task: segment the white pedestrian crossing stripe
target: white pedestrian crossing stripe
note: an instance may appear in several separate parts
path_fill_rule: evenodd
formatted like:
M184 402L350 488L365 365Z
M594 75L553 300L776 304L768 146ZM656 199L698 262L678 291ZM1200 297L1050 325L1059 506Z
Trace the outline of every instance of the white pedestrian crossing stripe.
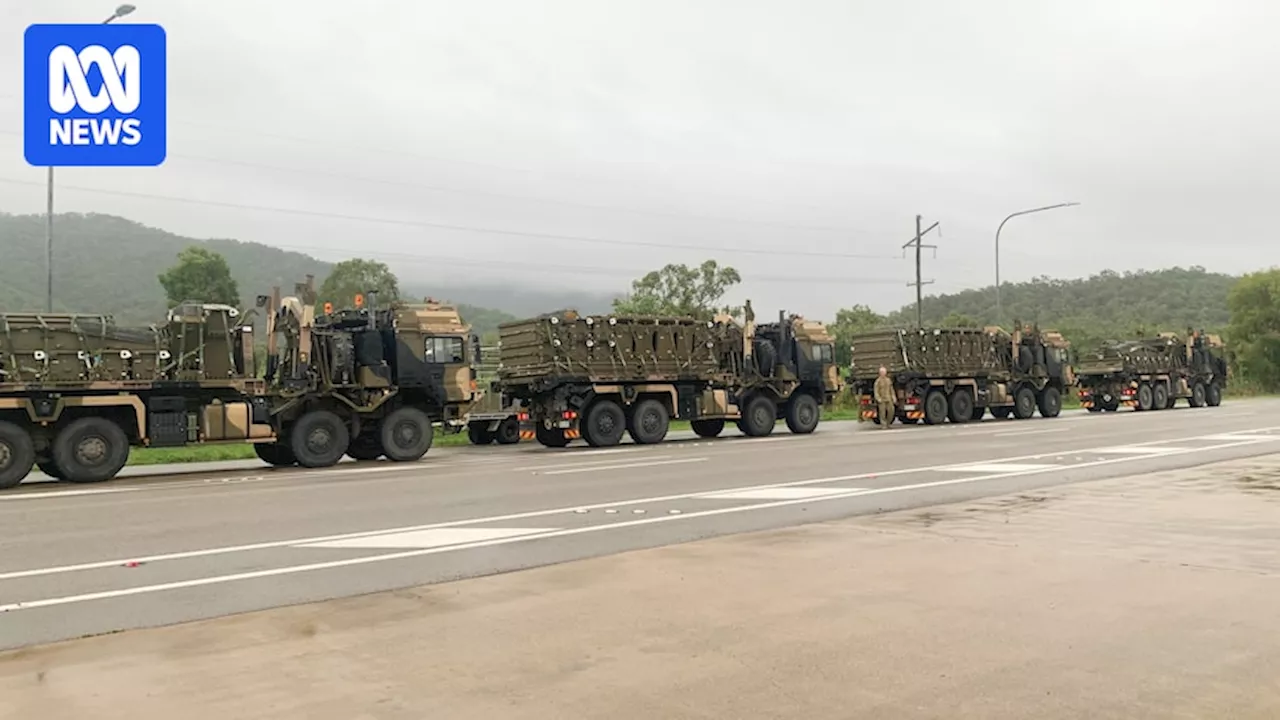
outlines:
M517 537L526 535L556 531L559 528L456 528L438 528L365 536L313 543L299 544L294 547L337 549L373 549L396 548L421 549Z

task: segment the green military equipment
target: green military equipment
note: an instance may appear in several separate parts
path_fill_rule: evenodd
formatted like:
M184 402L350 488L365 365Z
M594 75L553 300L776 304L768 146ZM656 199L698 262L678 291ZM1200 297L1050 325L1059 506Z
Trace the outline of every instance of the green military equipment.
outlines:
M1174 407L1178 399L1185 398L1191 407L1216 406L1220 404L1227 380L1227 366L1220 337L1190 330L1185 340L1173 333L1162 333L1158 337L1106 342L1079 357L1077 361L1081 405L1091 412L1115 411L1122 407L1132 407L1137 410L1156 410Z

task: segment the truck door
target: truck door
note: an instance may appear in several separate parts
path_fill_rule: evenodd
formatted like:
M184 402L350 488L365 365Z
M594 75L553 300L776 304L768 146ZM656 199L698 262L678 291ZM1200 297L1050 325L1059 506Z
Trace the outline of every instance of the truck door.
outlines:
M466 402L472 398L474 382L471 365L466 352L466 338L457 335L425 336L424 361L432 377L439 379L438 391L440 399L447 403L455 403Z

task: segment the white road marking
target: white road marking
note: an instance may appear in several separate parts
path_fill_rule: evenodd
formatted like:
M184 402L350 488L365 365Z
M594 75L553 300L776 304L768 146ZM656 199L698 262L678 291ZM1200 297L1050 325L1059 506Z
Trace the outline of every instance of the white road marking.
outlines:
M101 489L73 490L59 491L37 492L20 493L0 495L0 500L7 501L45 498L78 496L133 492L137 488L105 488Z
M923 473L956 466L952 465L928 466L875 471L850 475L818 478L707 491L703 490L694 492L531 511L402 527L236 545L81 563L0 573L0 581L115 567L128 563L153 563L285 547L302 544L428 529L504 522L563 514L578 509L603 509L606 514L615 514L620 506L662 503L683 500L711 493L794 487L868 479L879 479L909 474ZM1280 439L1279 435L1230 443L1216 447L1233 447ZM1070 466L1074 468L1089 467L1093 464L1128 461L1136 458L1122 457ZM1051 453L1011 457L1002 459L1008 461L1041 459ZM1166 440L1152 441L1146 445L1200 439L1203 435ZM1066 452L1097 453L1096 449L1082 448ZM1280 430L1280 425L1252 431ZM1215 449L1208 447L1180 451L1185 452ZM945 486L957 480L937 481Z
M649 461L609 465L582 467L575 467L546 471L535 471L534 475L558 475L588 472L597 472L636 468L641 468L701 462L706 461L704 457L658 461Z
M995 432L993 437L1013 437L1053 433L1066 432L1070 428L1060 427L1053 428L1002 432Z
M855 489L818 498L792 499L672 515L667 515L601 525L573 528L507 538L499 538L458 545L409 550L393 553L283 567L111 590L0 605L0 613L62 605L248 580L283 576L319 570L335 569L464 550L634 527L657 523L770 509L828 500L902 492L994 480L1005 480L1013 476L1036 474L1043 470L976 476L873 489ZM1179 448L1168 455L1199 452L1260 443L1266 440L1249 440L1197 448ZM1132 462L1139 458L1130 456L1098 460L1074 466L1080 468Z
M301 544L291 547L339 549L418 548L430 548L451 546L539 533L553 532L559 528L440 528L434 529L376 535L324 542Z
M605 460L599 460L582 462L562 463L543 465L528 466L514 469L513 472L532 472L603 465L618 462L618 457ZM644 461L663 460L670 459L672 455L659 455L655 456L646 457Z
M962 472L1003 473L1042 471L1066 466L1051 464L1028 464L997 462L993 463L978 463L938 468L939 471Z
M818 488L796 487L780 487L754 490L747 490L711 493L694 496L694 499L717 500L775 500L811 498L844 493L858 488Z
M1164 454L1175 451L1184 450L1187 448L1169 447L1170 446L1156 447L1148 445L1133 445L1129 446L1117 446L1101 448L1094 451L1100 454L1122 454L1151 455Z

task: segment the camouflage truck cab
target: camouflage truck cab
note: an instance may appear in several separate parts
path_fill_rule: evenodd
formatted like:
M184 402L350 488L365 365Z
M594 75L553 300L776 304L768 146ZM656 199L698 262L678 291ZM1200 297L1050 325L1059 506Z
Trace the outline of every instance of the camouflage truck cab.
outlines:
M749 310L744 326L723 315L710 320L676 317L583 316L570 309L500 326L500 362L497 387L512 401L524 404L519 415L522 433L549 447L563 447L579 436L592 446L618 445L625 433L640 445L664 440L672 418L688 419L699 437L716 437L728 420L749 436L769 435L778 419L784 419L793 433L811 433L819 423L820 410L840 389L831 339L822 325L780 313L778 323L756 325Z
M1069 344L1059 333L1026 326L1009 333L998 327L981 328L890 329L859 334L851 339L852 362L850 382L860 399L860 418L881 423L872 395L879 368L885 367L894 384L896 396L896 420L910 424L923 420L925 424L962 423L980 420L988 409L995 418L1029 418L1038 410L1043 417L1056 417L1061 411L1061 394L1076 381L1068 358Z
M260 458L272 465L328 466L337 463L344 454L358 460L386 459L402 462L418 460L431 448L435 424L461 428L463 409L474 400L476 387L471 371L472 336L454 307L428 299L422 303L395 303L380 309L372 292L368 308L362 295L355 298L355 308L314 314L315 294L311 279L297 286L295 297L260 298L260 303L272 305L267 377L273 423L278 429L279 442L258 447Z
M1178 399L1185 398L1191 407L1218 406L1227 382L1227 366L1220 337L1189 330L1184 341L1173 333L1162 333L1154 338L1105 343L1078 358L1079 396L1082 405L1090 412L1114 412L1123 406L1142 411L1173 408Z

